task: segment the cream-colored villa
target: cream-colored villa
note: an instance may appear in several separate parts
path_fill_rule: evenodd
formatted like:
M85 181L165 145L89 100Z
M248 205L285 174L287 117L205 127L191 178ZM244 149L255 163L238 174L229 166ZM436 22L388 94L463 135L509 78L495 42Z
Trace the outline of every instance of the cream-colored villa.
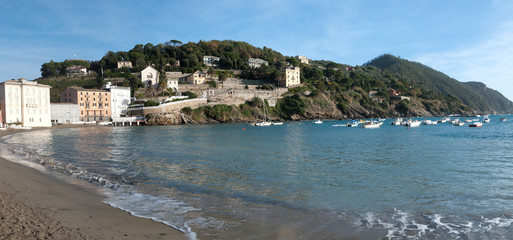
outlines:
M0 84L0 108L2 125L11 124L21 125L25 127L51 127L50 87L47 85L39 84L35 81L28 81L22 78L17 80L9 80Z

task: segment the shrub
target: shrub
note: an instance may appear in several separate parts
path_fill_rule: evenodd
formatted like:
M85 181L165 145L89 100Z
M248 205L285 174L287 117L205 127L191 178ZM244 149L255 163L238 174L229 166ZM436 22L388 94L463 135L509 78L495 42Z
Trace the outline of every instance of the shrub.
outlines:
M147 101L144 103L145 108L146 107L155 106L161 105L159 103L151 100Z

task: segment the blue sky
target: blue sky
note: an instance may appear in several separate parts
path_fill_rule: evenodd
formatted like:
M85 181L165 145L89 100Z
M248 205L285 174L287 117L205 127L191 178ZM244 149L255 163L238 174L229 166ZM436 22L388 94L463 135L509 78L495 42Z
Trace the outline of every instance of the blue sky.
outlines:
M460 81L479 81L513 99L513 33L513 1L505 0L478 1L392 0L357 0L321 1L299 0L295 1L279 0L242 1L232 0L210 1L145 1L133 0L115 1L0 0L0 81L23 77L29 79L40 77L40 65L51 60L60 61L72 59L99 60L108 51L129 51L134 45L147 43L158 44L174 39L184 42L204 40L223 40L227 39L247 42L258 47L268 47L290 56L303 55L316 60L324 59L351 65L360 65L384 53L390 53L402 58L423 63Z

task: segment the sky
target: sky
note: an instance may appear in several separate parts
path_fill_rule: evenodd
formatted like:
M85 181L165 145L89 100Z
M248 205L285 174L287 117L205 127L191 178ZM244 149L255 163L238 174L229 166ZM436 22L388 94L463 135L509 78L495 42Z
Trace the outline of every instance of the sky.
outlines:
M155 45L174 39L184 42L193 42L213 40L230 40L243 41L258 47L269 47L287 56L302 55L314 60L328 60L351 65L361 65L383 54L388 53L412 61L420 62L462 82L477 81L485 83L488 87L499 91L508 99L513 100L513 0L493 0L487 1L465 0L340 0L336 1L298 0L260 0L256 1L234 0L189 0L185 1L163 0L90 0L86 1L70 0L0 0L0 82L18 78L35 79L41 76L40 68L43 63L70 59L99 60L109 51L128 51L138 44L151 43Z

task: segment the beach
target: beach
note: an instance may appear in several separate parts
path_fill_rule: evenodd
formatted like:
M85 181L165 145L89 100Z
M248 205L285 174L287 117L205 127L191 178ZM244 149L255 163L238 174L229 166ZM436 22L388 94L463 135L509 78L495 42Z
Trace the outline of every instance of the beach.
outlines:
M83 180L80 184L70 184L55 176L12 162L0 157L0 239L186 239L185 234L171 227L149 219L133 216L126 212L108 205L101 201L105 198L99 193L93 190L97 187ZM20 131L9 130L0 132L0 138ZM77 179L73 181L82 181Z

